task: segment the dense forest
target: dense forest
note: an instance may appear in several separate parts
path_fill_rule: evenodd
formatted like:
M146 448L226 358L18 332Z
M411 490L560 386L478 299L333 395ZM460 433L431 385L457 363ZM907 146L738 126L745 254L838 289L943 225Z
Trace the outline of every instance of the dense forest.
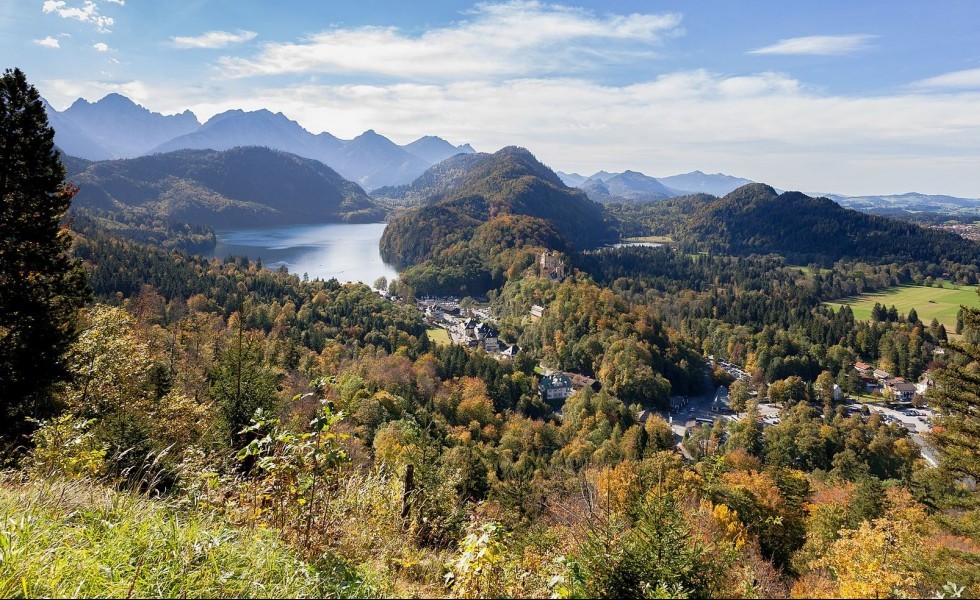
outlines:
M413 185L416 194L423 190L430 195L422 206L392 217L381 240L382 257L400 267L411 267L401 276L418 294L451 293L482 294L503 284L503 274L514 264L528 263L530 254L524 250L587 248L614 238L600 205L591 201L580 191L566 187L557 176L524 149L509 147L489 157L480 154L460 156L450 159L453 168L431 170Z
M68 163L70 179L80 187L74 203L77 208L97 209L199 225L231 227L318 222L376 222L382 220L384 214L359 186L343 178L332 169L317 161L266 148L242 147L224 151L202 150L183 150L131 159L94 162L73 159Z
M0 476L0 596L639 597L971 597L980 595L980 437L977 433L980 310L963 309L956 330L878 305L869 320L823 305L827 299L944 277L962 284L977 282L977 264L967 256L846 255L801 267L762 239L752 252L722 236L703 249L674 246L585 249L610 234L599 206L563 186L524 150L509 149L467 171L434 203L395 218L385 244L412 265L384 296L366 285L304 279L242 258L210 259L185 251L208 237L210 230L102 210L65 219L73 196L39 97L18 70L0 78L0 127L11 142L0 146L0 285L0 378L4 385L4 470ZM412 294L460 287L488 293L500 336L522 348L509 357L432 342ZM925 374L936 383L923 402L938 410L928 442L940 458L934 467L906 428L884 418L854 367L860 361L915 381ZM683 413L667 411L680 397L712 395L720 384L729 388L731 413L677 433ZM587 376L596 381L557 401L543 396L540 376L545 368ZM668 201L667 224L728 204L699 196ZM535 262L542 247L560 251L567 276L543 277ZM646 227L651 208L621 207L619 227ZM747 377L734 378L719 366L721 359L739 365ZM762 419L763 403L779 418Z

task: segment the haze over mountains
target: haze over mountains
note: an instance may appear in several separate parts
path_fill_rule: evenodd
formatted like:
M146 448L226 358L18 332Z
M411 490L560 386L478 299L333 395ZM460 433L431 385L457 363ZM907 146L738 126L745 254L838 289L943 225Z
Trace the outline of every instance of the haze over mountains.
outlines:
M345 178L378 195L409 204L417 204L423 195L410 187L394 191L388 188L411 185L431 167L457 155L474 155L475 150L468 144L456 146L436 136L427 136L401 146L370 129L351 140L342 140L327 132L313 134L281 113L273 113L264 109L255 111L231 110L216 115L203 124L189 111L169 116L150 111L119 94L110 94L95 103L80 99L60 113L46 103L49 120L56 132L56 143L66 154L90 160L122 159L189 149L228 150L239 147L266 147L322 162ZM658 178L628 170L621 173L600 171L590 176L558 171L558 175L567 186L580 188L595 202L636 204L700 193L721 197L753 181L722 173L708 174L698 170L688 173ZM837 194L822 194L844 206L878 214L928 211L946 214L960 214L980 211L980 200L914 193L900 195L851 197ZM449 162L442 171L452 171L464 163ZM444 186L447 178L439 177Z
M699 193L722 197L745 185L756 183L751 180L721 173L707 174L699 170L684 174L656 178L634 171L627 170L622 173L600 171L590 176L556 171L566 185L583 189L592 200L605 204L615 203L636 204L662 200ZM815 196L830 198L842 206L869 213L888 215L917 212L930 212L954 215L980 213L980 199L957 197L910 192L905 194L852 196L830 193L809 194Z
M264 110L252 111L232 110L216 115L202 125L190 111L171 116L152 112L117 94L111 94L93 104L81 99L61 113L46 104L49 120L56 132L56 143L67 154L90 160L129 158L186 149L226 150L242 146L262 146L323 162L346 178L368 189L410 182L435 163L456 154L475 152L467 143L457 147L435 136L426 136L403 147L371 130L351 140L342 140L328 133L313 134L282 114Z

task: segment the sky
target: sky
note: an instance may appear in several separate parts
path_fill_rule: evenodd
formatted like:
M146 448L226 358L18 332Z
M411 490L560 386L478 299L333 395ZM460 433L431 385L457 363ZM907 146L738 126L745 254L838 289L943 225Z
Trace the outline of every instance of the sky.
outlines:
M316 134L324 130L347 140L370 128L402 145L427 134L489 152L508 145L524 146L553 169L584 174L631 169L659 177L691 171L722 172L793 190L854 195L917 192L980 198L980 4L974 0L905 1L667 0L537 2L522 0L476 3L442 0L436 2L301 0L277 3L257 0L1 0L0 11L0 68L19 67L56 109L63 110L79 97L94 101L111 92L121 93L153 111L171 114L190 109L202 120L233 108L280 111Z

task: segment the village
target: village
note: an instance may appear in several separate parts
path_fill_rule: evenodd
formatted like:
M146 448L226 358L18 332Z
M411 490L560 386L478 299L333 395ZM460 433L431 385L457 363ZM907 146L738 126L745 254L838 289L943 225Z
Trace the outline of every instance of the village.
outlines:
M450 342L471 349L481 348L489 354L502 358L516 356L521 349L515 344L507 344L501 340L499 332L495 326L495 319L490 307L463 307L461 299L454 297L424 297L415 301L416 306L423 315L429 327L444 330L448 334ZM560 282L567 277L565 262L559 253L546 251L539 255L537 263L539 275ZM531 308L528 316L532 324L543 315L544 307L536 305Z
M862 362L856 362L854 368L865 393L861 398L846 395L838 385L834 385L834 402L843 406L849 414L859 414L868 419L872 413L879 413L884 422L904 427L919 446L927 463L936 464L935 453L922 436L930 431L935 412L926 405L925 394L934 383L930 373L926 373L914 384ZM682 441L699 426L711 426L716 420L739 421L747 415L731 409L728 386L711 384L711 372L719 372L730 381L742 381L749 385L751 397L757 400L760 423L764 428L780 423L779 411L783 407L759 396L751 374L739 365L707 354L706 359L706 392L699 397L673 396L665 409L639 408L636 419L642 423L656 413L669 422L683 453ZM471 303L455 297L425 297L414 301L430 328L445 331L449 342L473 350L481 350L499 359L514 358L521 350L520 346L503 341L495 324L495 317L490 307L479 302ZM539 364L537 371L539 376L538 389L541 399L552 407L556 418L561 419L563 402L575 393L588 387L597 392L601 386L596 379L580 373L553 370ZM538 257L535 266L538 276L560 282L568 276L565 263L559 253L544 251ZM545 316L545 306L533 305L527 314L528 322L533 323Z

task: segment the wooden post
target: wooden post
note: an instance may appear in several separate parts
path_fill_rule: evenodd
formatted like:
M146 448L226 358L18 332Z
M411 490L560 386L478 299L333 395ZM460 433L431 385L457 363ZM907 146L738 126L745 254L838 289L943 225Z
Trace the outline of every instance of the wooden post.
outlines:
M407 519L409 517L411 508L411 495L414 490L414 464L408 464L406 468L404 483L404 488L402 512L401 515L403 519Z

